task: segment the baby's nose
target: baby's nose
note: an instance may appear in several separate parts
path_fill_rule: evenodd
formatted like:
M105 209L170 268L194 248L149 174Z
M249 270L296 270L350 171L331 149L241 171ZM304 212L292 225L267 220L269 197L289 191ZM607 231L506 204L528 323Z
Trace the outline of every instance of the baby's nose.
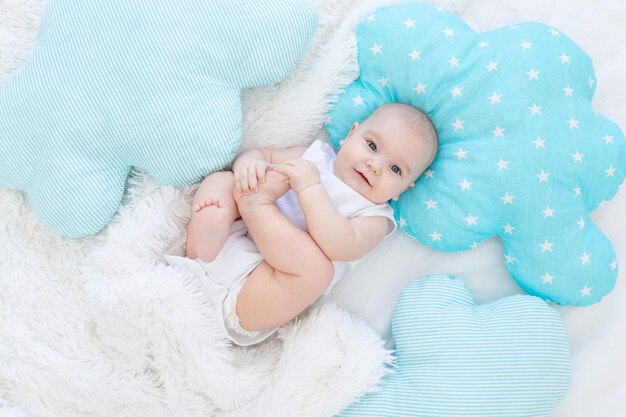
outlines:
M367 164L368 168L372 170L376 175L380 174L381 170L381 162L374 158L367 160Z

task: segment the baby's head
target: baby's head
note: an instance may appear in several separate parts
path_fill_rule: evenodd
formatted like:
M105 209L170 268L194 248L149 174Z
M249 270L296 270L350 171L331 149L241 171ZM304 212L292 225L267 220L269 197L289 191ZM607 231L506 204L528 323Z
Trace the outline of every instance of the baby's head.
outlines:
M432 124L426 115L414 107L403 103L392 103L381 106L360 124L354 123L346 138L340 142L341 147L338 153L333 172L343 181L372 202L379 203L398 198L401 193L414 186L415 181L433 161L437 152L437 134Z

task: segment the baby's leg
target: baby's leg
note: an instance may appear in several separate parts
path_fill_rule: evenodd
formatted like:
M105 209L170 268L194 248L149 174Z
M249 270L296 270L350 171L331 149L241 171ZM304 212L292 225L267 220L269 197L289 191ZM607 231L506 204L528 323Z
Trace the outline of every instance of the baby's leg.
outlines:
M242 217L259 250L265 261L252 271L246 280L238 296L237 303L237 314L243 328L252 331L274 328L286 323L304 310L322 295L332 280L334 271L332 264L308 233L296 226L279 211L274 202L279 192L275 192L285 185L281 174L269 172L265 182L261 185L258 193L248 196L235 196Z
M222 248L228 236L231 225L239 216L238 208L233 198L234 178L233 173L229 171L221 171L210 174L202 181L194 197L191 220L187 228L188 234L187 239L186 256L193 259L198 258L205 262L210 262L214 260Z

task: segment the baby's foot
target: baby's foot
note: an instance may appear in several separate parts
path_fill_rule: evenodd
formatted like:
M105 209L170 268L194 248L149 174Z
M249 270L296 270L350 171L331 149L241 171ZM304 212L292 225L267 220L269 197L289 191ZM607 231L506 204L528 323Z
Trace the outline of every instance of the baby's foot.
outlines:
M223 202L217 199L208 199L198 203L193 207L192 222L196 244L196 251L198 258L205 262L212 262L218 255L225 243L229 235L230 228L234 220L233 215Z
M208 207L212 206L218 208L222 208L223 204L221 203L219 199L207 199L209 200L202 201L194 205L193 209L194 213L200 212L202 210Z
M246 195L234 194L240 212L245 211L249 208L260 205L273 205L277 199L286 193L289 189L288 178L283 174L273 171L268 171L264 182L259 184L257 192Z
M244 195L237 193L233 194L238 207L241 214L249 212L259 206L266 205L274 205L277 199L287 192L289 188L288 178L284 175L274 171L268 171L262 184L259 184L259 190L255 193Z
M259 184L259 189L258 194L260 195L269 201L275 202L279 198L285 194L289 189L289 185L288 178L283 174L279 173L275 171L268 171L266 174L266 179L263 183Z

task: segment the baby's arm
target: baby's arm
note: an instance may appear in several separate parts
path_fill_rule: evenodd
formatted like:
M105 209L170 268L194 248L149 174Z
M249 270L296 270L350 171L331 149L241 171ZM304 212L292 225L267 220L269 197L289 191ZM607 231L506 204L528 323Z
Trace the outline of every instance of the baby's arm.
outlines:
M388 219L382 216L347 218L336 209L327 192L320 182L319 171L315 165L309 161L298 159L273 167L273 169L288 176L292 190L296 193L310 234L329 259L336 261L349 261L359 259L374 248L384 237L388 231Z

